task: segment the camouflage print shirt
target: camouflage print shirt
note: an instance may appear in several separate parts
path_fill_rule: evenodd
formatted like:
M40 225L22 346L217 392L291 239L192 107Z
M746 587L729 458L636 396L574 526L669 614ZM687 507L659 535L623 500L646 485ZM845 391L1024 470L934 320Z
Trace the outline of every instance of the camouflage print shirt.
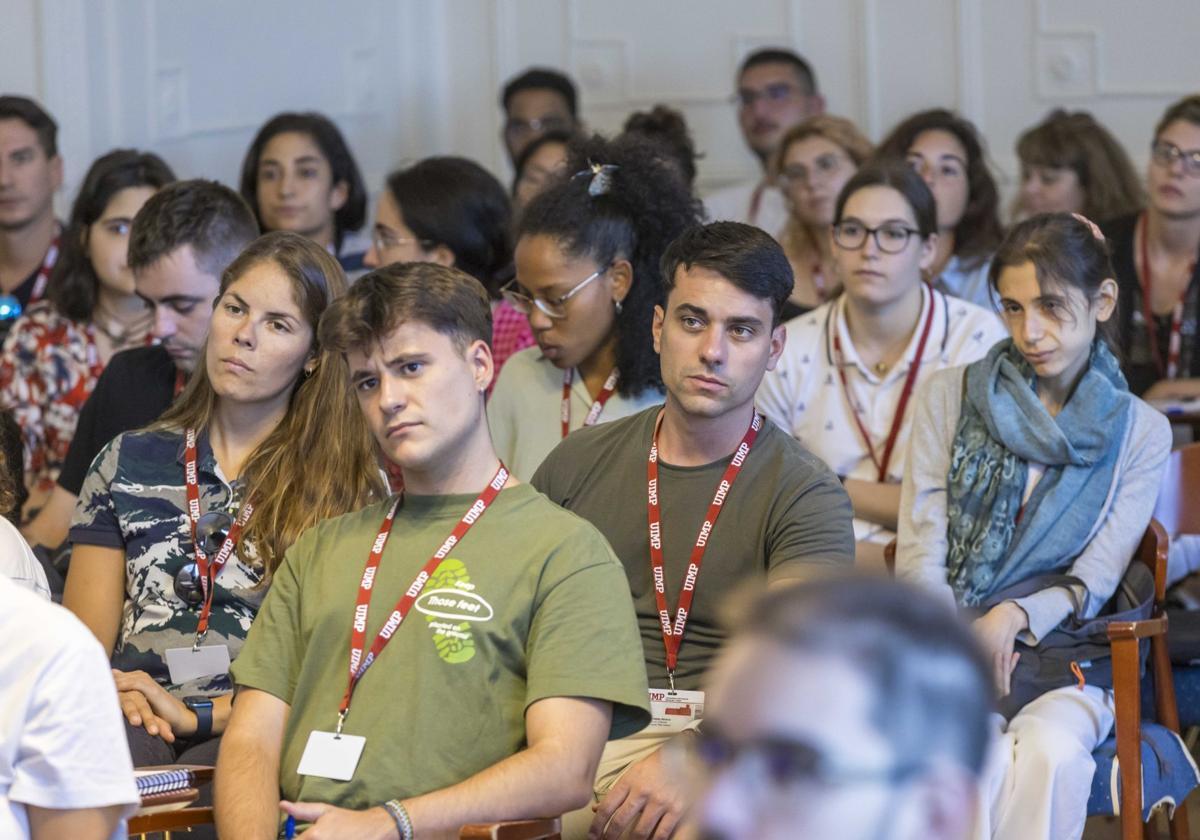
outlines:
M99 453L85 480L69 532L72 543L123 549L125 553L126 595L120 631L113 654L113 667L125 671L144 670L179 698L196 694L219 695L232 689L228 675L204 678L179 685L171 685L164 651L193 644L199 613L175 595L174 580L181 568L195 559L187 508L184 472L184 437L181 432L139 431L121 434ZM217 580L206 645L227 644L231 659L237 657L267 589L257 586L263 576L251 546L241 545L224 567ZM198 477L201 511L234 510L235 494L217 466L206 432L198 436Z

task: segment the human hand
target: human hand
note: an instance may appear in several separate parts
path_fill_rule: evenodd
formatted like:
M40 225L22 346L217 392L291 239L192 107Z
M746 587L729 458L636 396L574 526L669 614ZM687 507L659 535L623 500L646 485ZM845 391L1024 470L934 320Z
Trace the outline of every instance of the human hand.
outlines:
M1017 634L1028 627L1028 616L1020 606L1011 601L1003 601L973 623L975 633L993 667L993 679L999 697L1007 696L1011 690L1011 675L1020 657L1014 648Z
M672 777L665 766L663 751L662 747L644 759L633 764L611 789L599 804L594 807L596 815L589 829L588 840L613 840L627 835L634 840L667 840L672 837L686 809L687 804L683 789L678 779ZM682 733L680 737L693 737Z
M173 743L177 737L186 737L195 733L197 726L196 715L144 671L127 672L114 669L113 674L119 696L120 705L127 720L131 725L144 727L149 734L161 736L167 743Z
M297 820L312 824L300 836L309 840L335 840L339 838L351 838L359 840L398 840L399 833L391 816L382 806L360 811L339 808L325 803L280 801L280 809Z

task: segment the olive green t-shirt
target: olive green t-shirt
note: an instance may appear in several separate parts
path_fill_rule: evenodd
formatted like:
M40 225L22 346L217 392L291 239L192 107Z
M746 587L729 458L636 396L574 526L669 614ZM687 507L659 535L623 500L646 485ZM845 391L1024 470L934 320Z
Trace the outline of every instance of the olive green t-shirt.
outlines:
M843 488L826 464L766 419L712 530L696 584L675 675L676 688L696 690L725 637L720 618L721 608L738 587L751 582L806 576L818 568L853 564L854 550L851 503ZM551 452L532 479L532 484L558 504L592 522L609 541L624 566L638 616L650 686L667 687L666 659L652 578L647 513L647 463L658 406L629 417L573 432ZM673 620L697 535L729 461L728 457L700 467L678 467L659 461L658 484L667 604Z
M287 554L231 673L237 685L266 691L291 705L279 770L285 799L326 802L357 809L454 785L526 747L524 713L539 699L564 696L601 699L614 703L611 738L624 737L649 723L647 682L632 605L621 566L595 528L555 506L527 484L505 489L434 572L411 611L356 688L344 731L367 739L353 779L345 783L295 772L312 730L333 731L347 681L351 628L362 571L390 501L321 523L303 534ZM373 584L366 638L369 646L414 578L475 500L475 495L409 496L398 513Z

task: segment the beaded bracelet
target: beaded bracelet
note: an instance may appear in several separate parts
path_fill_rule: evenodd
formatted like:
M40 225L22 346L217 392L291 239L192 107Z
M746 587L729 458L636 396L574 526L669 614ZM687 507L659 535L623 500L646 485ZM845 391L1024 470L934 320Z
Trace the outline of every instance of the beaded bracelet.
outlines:
M400 800L394 799L385 802L383 806L395 822L401 840L414 840L415 834L411 819L406 809Z

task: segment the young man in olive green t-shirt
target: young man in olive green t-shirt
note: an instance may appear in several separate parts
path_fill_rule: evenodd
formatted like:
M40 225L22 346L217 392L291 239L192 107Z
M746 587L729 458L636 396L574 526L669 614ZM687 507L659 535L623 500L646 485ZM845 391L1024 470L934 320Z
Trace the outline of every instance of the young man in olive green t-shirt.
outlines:
M369 426L385 455L404 469L405 496L320 524L303 535L287 553L232 673L239 689L219 760L216 785L217 821L222 838L275 837L282 791L284 812L332 837L454 836L464 823L557 815L586 803L603 743L640 730L649 719L645 674L633 609L620 565L595 528L507 476L492 450L482 398L492 376L489 302L480 284L460 272L429 263L387 266L363 278L323 316L319 337L326 350L342 352Z
M531 482L550 498L595 524L610 542L624 566L637 611L654 708L652 727L606 747L595 786L596 812L578 811L564 820L564 838L628 836L661 840L671 837L687 806L683 782L663 759L663 746L695 726L703 713L701 681L725 637L719 614L729 595L744 583L801 578L854 561L850 500L832 472L790 436L756 414L752 400L762 378L782 352L786 334L778 319L792 286L792 271L779 245L759 228L723 221L687 231L669 246L663 259L666 300L655 312L653 331L667 394L665 406L572 433L544 461ZM654 564L654 547L658 546L662 562Z

